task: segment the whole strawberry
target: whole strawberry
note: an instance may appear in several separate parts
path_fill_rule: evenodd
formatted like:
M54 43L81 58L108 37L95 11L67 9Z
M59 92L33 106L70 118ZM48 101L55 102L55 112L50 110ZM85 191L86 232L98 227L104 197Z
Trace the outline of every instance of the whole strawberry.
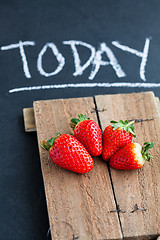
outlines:
M49 151L50 158L51 158L54 163L63 168L74 172L80 173L84 173L88 172L93 168L94 164L94 162L92 158L88 152L82 144L74 137L68 134L60 134L55 138L51 138L50 140L42 142L43 147Z
M104 131L103 134L103 147L102 158L106 161L108 161L114 153L127 144L131 142L132 142L133 136L136 137L135 133L134 132L134 124L133 126L134 121L129 122L126 120L124 121L120 120L119 122L113 121L111 121L112 125L107 126Z
M92 156L97 156L101 154L102 152L102 132L100 128L96 122L92 120L91 120L84 115L83 114L79 114L78 117L80 118L72 118L71 120L71 124L74 130L73 136L77 138L85 147Z
M151 156L148 153L148 149L152 148L154 144L149 142L145 142L143 146L143 147L138 143L133 143L133 142L126 145L118 151L112 156L110 160L110 164L113 168L125 170L131 170L138 169L142 167L146 161L149 161Z

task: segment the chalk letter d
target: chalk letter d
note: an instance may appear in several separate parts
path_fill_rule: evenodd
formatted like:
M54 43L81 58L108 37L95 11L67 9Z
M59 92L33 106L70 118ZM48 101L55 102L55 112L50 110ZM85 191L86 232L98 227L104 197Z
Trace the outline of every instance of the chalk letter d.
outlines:
M74 59L75 67L75 73L74 71L73 76L75 76L82 75L84 70L89 66L94 58L95 54L95 48L91 45L87 43L80 41L71 40L69 41L63 41L63 44L68 45L70 45L72 50ZM89 58L83 66L81 66L81 62L79 56L76 46L76 45L80 45L86 47L91 50L91 54Z

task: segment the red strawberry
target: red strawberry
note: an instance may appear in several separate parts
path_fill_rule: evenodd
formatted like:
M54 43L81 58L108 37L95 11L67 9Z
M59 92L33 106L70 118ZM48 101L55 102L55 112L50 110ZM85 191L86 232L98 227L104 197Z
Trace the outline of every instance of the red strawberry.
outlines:
M133 142L126 145L118 151L112 156L110 160L110 164L113 168L125 170L129 170L138 169L142 167L144 165L145 161L149 161L151 156L148 153L148 149L152 148L154 144L149 142L145 142L143 146L143 147L138 143L133 143Z
M71 123L73 126L74 131L73 136L77 138L85 147L92 156L97 156L101 154L102 152L102 132L100 128L96 122L92 120L91 120L84 115L82 114L80 114L78 115L79 119L73 118L71 119Z
M113 121L111 121L112 125L107 126L104 131L103 134L103 147L102 158L106 161L108 161L111 156L122 147L127 144L131 142L132 142L132 138L136 136L134 132L134 124L133 126L134 121L131 122L125 121L120 120L119 122Z
M68 134L60 134L55 138L51 138L51 139L47 141L43 141L42 144L45 149L49 150L49 154L53 162L59 166L68 170L70 170L79 173L84 173L88 172L93 168L94 164L94 162L92 158L88 152L82 144L74 137Z

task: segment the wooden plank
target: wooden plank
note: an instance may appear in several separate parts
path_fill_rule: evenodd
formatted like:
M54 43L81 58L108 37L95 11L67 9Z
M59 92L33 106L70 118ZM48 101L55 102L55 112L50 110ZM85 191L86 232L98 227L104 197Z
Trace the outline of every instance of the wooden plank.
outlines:
M92 240L101 239L122 239L122 234L117 213L112 213L109 211L116 209L113 193L108 170L106 163L97 157L94 158L95 164L94 168L88 173L81 175L62 169L57 166L50 160L48 152L41 148L41 143L43 139L48 139L55 136L57 132L66 133L72 132L69 126L70 117L74 117L81 113L85 114L93 120L97 121L96 113L92 111L95 106L92 98L78 98L76 99L64 99L58 100L38 101L34 102L34 111L35 115L39 149L44 183L47 202L49 218L50 222L52 239L58 239L62 240L71 239Z
M23 111L23 115L24 121L25 131L27 132L31 132L36 131L35 120L34 116L34 112L33 108L24 108Z
M27 132L32 132L36 131L35 120L34 116L34 112L33 108L24 108L23 110L24 124L26 133ZM156 101L159 114L159 118L160 116L160 102L158 97L155 97Z
M159 235L160 235L160 163L159 159L160 153L160 126L158 106L155 98L153 92L147 92L145 93L119 94L115 95L96 96L95 98L98 110L99 109L107 108L104 112L99 112L99 117L103 131L110 122L110 120L143 119L144 121L135 124L135 130L137 137L134 141L142 144L146 141L154 142L155 145L151 152L154 158L150 162L145 164L140 170L130 171L123 171L110 168L112 181L113 183L115 195L117 202L126 213L119 213L121 223L123 231L123 235L125 239L152 239ZM146 211L138 211L131 213L135 209L135 204L142 208L146 208ZM145 119L154 119L149 121Z
M155 101L157 105L156 106L158 110L159 116L159 120L160 118L160 99L157 97L155 97Z

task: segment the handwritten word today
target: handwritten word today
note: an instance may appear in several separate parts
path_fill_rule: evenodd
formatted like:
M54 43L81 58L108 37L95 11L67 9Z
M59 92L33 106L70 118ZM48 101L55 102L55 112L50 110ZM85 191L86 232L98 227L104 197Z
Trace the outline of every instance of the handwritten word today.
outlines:
M117 76L117 77L121 78L126 76L126 74L119 64L117 59L111 49L104 42L100 44L98 51L91 45L87 43L80 41L71 40L69 41L63 41L63 45L70 45L73 55L75 67L75 71L72 76L82 75L85 69L91 64L93 65L89 78L92 81L99 70L101 66L111 65ZM54 43L46 43L40 52L38 56L37 63L37 68L40 74L46 77L49 77L58 74L63 68L65 64L65 60L64 56L60 53L58 49ZM123 51L125 51L135 55L141 58L140 71L140 78L144 81L146 81L145 74L145 68L147 60L149 48L150 40L148 37L145 41L144 47L142 52L131 48L127 46L123 45L116 41L112 41L112 44ZM34 46L36 42L30 41L19 41L19 43L1 47L2 51L14 49L16 48L19 49L22 61L24 73L26 78L31 78L31 75L29 69L27 58L25 51L25 47L30 46ZM58 64L56 68L53 72L47 73L44 69L42 63L43 57L46 52L49 47L57 60ZM89 49L91 53L89 58L82 67L79 54L77 48L79 45ZM109 60L110 61L103 61L101 56L105 53Z
M91 65L92 69L88 78L89 80L93 80L100 69L101 66L111 66L115 72L118 78L122 78L126 76L125 72L122 68L116 57L111 49L107 46L105 42L100 43L97 51L92 45L91 45L82 41L71 40L67 41L63 41L62 43L70 47L73 55L75 71L74 70L73 76L77 76L82 75L85 70ZM50 77L56 75L61 72L65 64L65 57L60 52L57 47L53 42L45 44L39 53L37 59L37 69L41 76ZM143 50L139 51L130 47L121 44L117 41L111 41L112 45L121 50L127 52L136 56L141 59L139 71L140 78L144 82L146 81L145 73L145 69L147 62L148 53L149 53L150 38L146 38L144 43ZM21 91L30 90L48 89L51 88L79 87L111 87L123 85L128 87L132 85L135 87L139 87L138 83L111 83L109 86L109 83L84 83L80 84L70 84L54 85L50 85L27 87L9 90L10 93ZM30 72L26 54L24 49L29 46L35 46L35 41L19 41L18 43L0 47L2 51L5 51L15 49L19 50L23 67L24 74L27 79L32 77ZM45 72L43 65L43 58L48 48L50 49L57 61L57 67L53 66L53 72ZM85 47L90 51L90 55L87 61L82 65L81 62L80 54L78 51L78 46ZM104 61L102 58L104 53L109 61ZM142 83L141 82L142 87L147 87L147 83ZM154 86L148 86L149 87L156 87Z

